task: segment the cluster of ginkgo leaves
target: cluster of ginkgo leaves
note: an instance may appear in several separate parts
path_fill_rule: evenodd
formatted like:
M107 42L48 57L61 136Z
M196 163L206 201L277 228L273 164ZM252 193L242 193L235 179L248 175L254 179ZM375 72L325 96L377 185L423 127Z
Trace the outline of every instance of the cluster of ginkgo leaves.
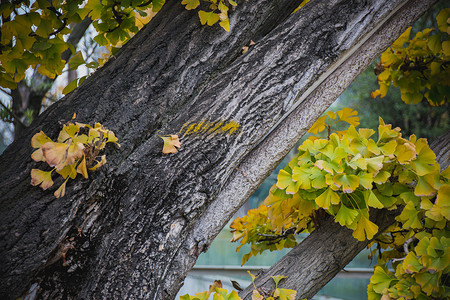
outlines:
M41 74L52 78L61 74L66 62L60 58L62 53L69 48L73 55L69 63L71 69L75 69L82 64L89 68L96 68L100 65L97 61L85 62L81 52L76 52L75 47L66 41L65 36L71 33L71 24L82 22L86 18L90 18L98 34L93 39L101 46L110 46L114 55L115 45L120 46L130 39L142 26L138 26L137 19L146 17L149 13L153 14L160 11L166 0L81 0L61 1L38 0L34 1L27 0L23 1L3 1L0 5L1 25L0 48L0 87L15 89L17 83L25 78L25 71L30 67L37 67L37 71ZM220 26L229 31L230 27L228 16L229 7L238 5L232 0L201 0L210 6L208 10L199 10L199 17L202 24L212 25L219 21ZM200 0L180 0L188 10L197 8L200 4ZM66 92L81 84L78 79Z
M250 276L251 276L254 289L252 293L252 300L295 300L297 292L295 290L280 288L278 288L279 281L287 277L282 275L272 276L271 277L275 284L275 289L272 291L267 291L257 288L254 282L256 278L250 271L247 271ZM241 300L237 292L233 290L230 294L226 289L223 289L221 281L216 280L212 286L211 284L208 291L206 291L197 293L193 296L188 294L180 296L180 300L208 300L211 294L213 293L213 300Z
M448 295L448 278L450 258L450 233L448 229L450 224L450 170L440 173L440 167L433 152L425 139L418 139L413 135L408 139L403 138L399 129L380 121L377 140L371 138L375 133L373 129L355 128L359 123L356 111L345 108L337 113L327 112L326 116L319 118L309 131L315 134L328 129L327 139L311 136L298 149L298 153L284 169L280 170L277 181L260 207L249 211L247 215L232 222L231 227L234 233L232 241L241 241L237 251L246 243L250 244L250 252L243 256L243 264L252 256L267 250L277 250L294 246L296 233L310 232L316 228L321 211L333 216L336 222L353 230L353 237L360 241L373 239L378 233L378 226L370 220L370 212L374 209L391 209L401 208L401 214L396 217L396 223L370 244L376 246L375 253L384 248L369 287L369 299L380 299L384 294L386 299L418 299L432 297L441 299ZM346 131L332 132L330 124L345 122L351 124ZM413 239L412 249L401 250L408 239ZM395 274L388 271L387 267L394 257Z
M118 140L113 132L105 128L99 123L95 123L94 127L89 125L71 121L77 116L74 114L72 120L65 124L59 134L57 142L53 142L42 130L31 138L31 147L38 149L31 154L32 159L38 162L46 162L52 169L48 171L37 169L31 169L31 184L35 186L40 185L41 188L45 190L53 186L52 174L54 171L63 177L64 181L58 189L54 192L55 198L63 197L65 193L66 184L69 179L75 179L77 174L81 174L84 178L88 178L88 170L95 171L100 167L106 163L106 155L99 156L100 152L104 149L107 143L114 143L120 147Z
M410 26L381 56L381 60L375 70L378 76L378 81L380 88L371 94L372 98L379 96L383 98L391 85L400 88L401 98L406 104L417 104L426 98L431 105L442 105L448 101L448 95L450 95L450 41L449 37L450 31L450 8L446 8L441 11L436 18L438 26L438 30L431 29L429 28L417 33L413 39L409 40L411 30Z

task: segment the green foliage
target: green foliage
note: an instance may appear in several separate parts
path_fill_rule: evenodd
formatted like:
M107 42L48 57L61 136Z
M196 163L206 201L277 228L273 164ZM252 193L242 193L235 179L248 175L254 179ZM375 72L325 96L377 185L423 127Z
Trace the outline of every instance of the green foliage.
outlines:
M449 37L450 29L450 8L446 8L440 12L436 18L439 30L437 32L432 29L426 29L417 33L413 39L409 39L411 27L406 30L393 44L393 45L382 54L381 59L375 70L378 75L378 80L380 88L371 94L372 98L379 96L383 98L391 85L395 86L400 88L402 100L408 104L416 104L420 102L425 98L432 105L442 105L448 101L448 96L450 93L450 70L448 65L450 60L450 42Z
M88 169L94 171L106 163L106 155L99 156L100 151L104 149L107 143L114 143L120 147L113 132L105 128L99 123L95 123L94 127L89 125L76 122L72 122L76 115L71 119L73 120L65 124L59 134L57 142L53 142L45 133L41 131L33 136L31 142L31 147L38 149L31 154L32 159L38 162L45 162L52 168L49 172L38 169L31 169L31 184L35 186L39 185L44 191L53 185L52 174L54 170L64 178L64 182L54 193L55 197L64 197L66 184L69 179L75 179L77 174L81 174L84 178L88 178Z
M65 41L65 36L71 33L70 24L79 23L87 17L91 18L98 34L94 38L98 45L108 47L113 55L117 49L131 38L164 4L166 0L92 0L50 1L44 0L28 1L5 1L0 4L1 24L0 53L0 87L15 89L17 83L25 78L25 72L29 67L36 68L39 73L51 78L61 74L66 62L61 59L61 54L69 48L73 55L69 62L69 67L74 70L83 65L89 68L97 68L104 61L94 62L86 62L80 52L76 52L75 48L69 43ZM208 5L208 11L199 10L199 18L201 23L211 26L218 22L221 27L228 31L230 30L228 14L229 7L238 5L234 0L200 0ZM200 4L199 0L182 0L182 4L189 10L197 8ZM68 93L80 83L79 79L64 91Z
M260 207L249 211L247 216L235 219L231 225L233 232L233 241L241 241L237 251L246 243L251 245L250 252L244 255L243 264L252 256L267 250L278 250L295 246L295 233L310 232L316 228L321 215L325 213L334 216L334 221L352 230L356 240L371 240L379 233L378 226L370 220L370 212L374 209L386 208L390 210L399 208L403 211L396 219L396 223L374 240L370 246L376 245L378 250L384 249L378 261L377 274L381 267L387 275L379 279L374 279L373 284L380 284L374 289L369 286L369 299L380 299L383 294L395 298L405 297L402 286L414 283L417 287L413 298L423 296L440 298L449 292L443 287L449 271L450 255L449 233L448 229L450 217L449 193L450 189L450 171L440 172L440 166L435 162L436 157L429 147L425 139L418 139L413 135L408 139L403 138L399 129L386 124L380 117L377 140L370 139L376 133L373 129L355 128L358 123L355 111L345 109L336 113L329 112L311 127L310 132L328 131L327 140L313 135L298 148L299 152L284 169L279 172L277 181ZM397 250L411 237L419 242L414 250L402 251ZM351 125L346 131L332 132L331 125L343 121ZM388 275L387 267L392 258L404 258L401 262L393 262L397 273ZM416 261L422 264L420 268Z

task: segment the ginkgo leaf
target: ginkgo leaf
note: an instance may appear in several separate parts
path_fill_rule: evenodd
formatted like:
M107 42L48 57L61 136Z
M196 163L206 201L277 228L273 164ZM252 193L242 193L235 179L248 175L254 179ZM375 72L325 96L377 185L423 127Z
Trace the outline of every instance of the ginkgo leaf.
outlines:
M292 170L292 180L300 183L300 187L304 189L310 189L311 187L310 176L311 174L308 169L296 167Z
M171 153L175 153L177 152L177 148L180 148L181 146L178 135L171 135L167 136L161 136L164 142L162 153L166 154Z
M31 143L32 148L37 148L37 150L32 153L31 158L35 161L46 161L43 154L42 147L45 143L53 141L41 131L40 132L35 134L32 138Z
M418 196L433 196L436 192L436 190L433 185L428 179L429 176L418 176L418 181L414 191L414 194Z
M358 153L346 164L355 170L358 168L362 170L366 170L367 168L367 163L366 159L362 157L360 153Z
M373 181L373 174L371 173L361 173L358 175L359 179L359 185L365 188L366 189L372 189Z
M396 140L392 140L387 143L379 148L384 155L390 157L393 155L397 147L397 142Z
M229 32L230 30L230 25L229 20L227 17L226 19L219 22L219 24L225 31Z
M371 284L372 282L372 287L375 292L379 294L383 294L383 292L389 288L390 288L391 284L396 282L395 278L392 276L383 268L379 266L375 266L374 273L370 279Z
M44 171L37 169L32 169L31 172L31 184L34 186L40 185L41 188L45 190L53 185L53 182L51 176L52 171Z
M386 171L380 171L374 176L373 181L378 184L382 184L385 183L390 177L391 175L392 174Z
M69 63L69 68L72 70L76 70L79 66L84 64L86 63L84 59L81 51L77 51L70 59L68 63Z
M200 1L198 0L183 0L181 3L184 5L187 10L191 10L196 8L200 5Z
M66 157L62 164L55 165L57 170L61 168L65 165L70 165L76 162L74 161L80 159L83 155L83 149L85 148L83 144L78 142L72 142L67 149ZM44 150L44 154L45 156L45 152Z
M255 288L252 293L252 300L263 300L264 298Z
M358 240L363 242L366 238L370 241L373 237L378 231L378 226L372 222L367 218L365 216L361 215L361 217L359 221L358 222L357 226L352 235Z
M403 225L402 227L406 229L409 228L421 229L423 226L421 222L421 216L419 216L419 212L416 209L413 202L408 202L407 204L400 215L396 217L396 220L400 221Z
M282 275L278 275L276 276L271 276L271 277L274 281L276 286L278 286L278 283L283 279L287 278L287 277Z
M58 166L56 165L61 166L61 165L65 160L67 156L67 152L69 145L65 143L47 142L42 147L43 154L46 161L51 167ZM58 170L62 169L63 165L60 169L59 167Z
M366 197L366 202L368 206L381 209L382 208L384 208L384 206L376 196L373 192L372 190L369 190L364 193L365 199Z
M54 192L54 196L57 198L63 197L65 194L66 185L67 181L63 181L65 182Z
M407 28L393 44L393 47L400 48L402 48L405 43L409 40L409 38L411 31L412 27L411 26Z
M339 204L340 200L340 196L330 188L327 188L320 196L315 199L316 204L320 207L324 208L325 209L329 209L331 206L331 204Z
M373 129L363 128L359 128L358 131L359 135L363 138L367 139L374 134L375 134L375 131Z
M207 24L207 25L211 26L217 22L219 21L219 14L212 12L214 11L209 12L203 11L202 10L198 12L201 24L203 25Z
M52 142L52 140L42 131L39 132L34 135L33 136L31 140L31 146L34 148L41 148L44 144L48 142Z
M359 177L355 175L337 174L333 177L333 180L336 186L341 187L341 188L344 193L350 193L356 190L356 189L359 185Z
M450 220L450 184L445 184L440 187L437 194L436 200L434 204L429 210L425 212L426 216L436 221L440 221L443 218Z
M366 159L367 165L367 170L372 173L376 175L383 166L383 163L384 157L382 154L381 156L369 158Z
M82 161L79 164L77 168L77 173L83 174L82 175L86 180L88 177L88 176L86 164L86 160L84 156L83 157Z
M339 210L335 217L335 221L336 221L342 226L347 226L351 225L359 214L359 212L353 209L347 208L342 202Z
M324 131L326 127L327 126L325 122L327 116L323 116L319 118L318 118L314 124L311 127L308 131L308 133L319 134L317 133Z
M297 292L294 290L281 288L277 288L274 293L274 297L279 297L275 299L284 300L295 300L296 298Z
M348 108L346 107L336 113L339 115L341 121L344 121L356 127L357 126L360 124L359 119L359 118L355 116L359 113L358 112L350 108Z
M314 165L316 167L321 170L323 170L332 175L334 174L334 169L332 165L328 162L323 160L317 160Z
M75 164L70 164L72 165L68 165L64 166L61 170L56 170L57 173L61 175L64 179L67 179L69 177L72 179L76 178L77 172L75 166Z
M283 169L278 173L276 186L280 189L284 189L290 185L292 181L292 174L289 173Z
M409 142L405 143L397 146L395 150L395 155L397 159L400 164L408 164L414 159L415 159L417 154L415 145Z
M300 181L291 181L291 182L288 186L285 191L287 195L288 194L292 195L296 193L297 193L300 188L302 184Z
M423 266L417 258L414 252L410 252L405 258L402 263L402 267L405 272L410 274L420 272L423 268Z
M67 125L64 125L62 130L61 130L59 135L58 137L58 141L59 143L63 143L67 141L68 139L73 138L74 138L77 133L79 132L80 126L76 124L71 123Z

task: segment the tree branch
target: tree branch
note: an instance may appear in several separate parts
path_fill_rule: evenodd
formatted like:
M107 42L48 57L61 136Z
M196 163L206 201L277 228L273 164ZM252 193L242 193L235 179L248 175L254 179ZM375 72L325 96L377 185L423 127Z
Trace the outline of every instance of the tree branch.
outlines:
M19 123L23 126L26 127L26 126L15 113L4 104L0 101L1 106L13 117L15 121Z

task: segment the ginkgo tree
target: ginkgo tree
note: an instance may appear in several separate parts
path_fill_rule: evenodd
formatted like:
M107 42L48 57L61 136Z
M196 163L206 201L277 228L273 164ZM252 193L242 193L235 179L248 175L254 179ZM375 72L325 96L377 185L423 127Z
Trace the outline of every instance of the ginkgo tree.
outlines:
M168 299L173 298L199 254L207 248L213 238L279 160L353 79L415 20L432 5L433 1L396 0L358 1L349 6L347 1L313 0L293 14L302 1L284 0L236 1L237 7L229 1L201 1L197 8L189 10L178 0L166 2L147 25L125 42L137 25L132 21L144 8L157 7L158 1L31 1L23 7L17 2L2 3L2 83L19 86L25 69L32 65L43 72L61 70L60 54L56 55L55 49L72 49L61 36L69 32L64 25L94 15L100 18L90 20L99 31L100 39L124 43L106 63L62 99L43 112L2 155L0 162L0 262L3 271L0 275L0 297L7 299L29 296L54 299L58 294L72 298L115 298ZM30 172L46 163L32 160L31 138L42 130L52 141L56 141L63 125L70 121L75 111L80 124L101 124L113 132L120 142L120 150L109 142L104 149L109 162L85 178L67 181L64 197L56 199L51 189L44 190L30 185ZM199 11L221 14L220 3L228 7L229 33L220 26L221 17L209 16L205 24L218 20L213 26L202 26ZM203 122L207 124L232 124L234 131L214 128L182 134L182 129ZM164 141L161 137L170 137L173 147L178 133L181 146L176 153L162 153ZM336 274L326 269L309 272L321 279ZM354 238L345 248L350 257L358 252L349 246L359 242ZM280 289L292 277L277 282ZM74 51L73 66L81 61ZM78 136L86 133L86 127L81 126ZM83 5L92 5L87 15ZM336 257L335 262L339 266L342 258ZM55 156L47 155L53 165ZM4 67L5 60L15 61ZM38 15L46 21L41 24ZM304 290L313 293L313 287ZM24 28L23 34L15 29Z

